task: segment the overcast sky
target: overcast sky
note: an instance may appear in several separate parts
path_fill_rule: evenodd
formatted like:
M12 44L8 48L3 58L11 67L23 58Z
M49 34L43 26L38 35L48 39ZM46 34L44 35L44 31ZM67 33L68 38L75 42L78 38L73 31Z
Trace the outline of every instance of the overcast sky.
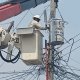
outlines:
M62 15L64 19L64 20L68 22L68 24L65 24L65 28L64 32L65 34L65 38L68 40L76 35L80 33L80 8L79 10L80 6L80 0L59 0L59 6L58 6ZM46 7L47 6L51 3L49 2L48 2L45 4L40 5L33 9L31 9L19 26L20 27L27 27L28 23L32 20L32 16L37 15L35 14L40 14L38 15L42 14L43 11ZM1 67L0 66L0 71L6 71L4 72L9 71L19 70L19 71L27 69L27 65L26 65L20 60L15 64L13 64L7 63L0 59L0 63ZM70 66L73 66L77 68L78 69L80 69L80 48L78 48L78 49L73 52L72 51L70 62L69 61ZM3 24L14 20L15 22L15 26L16 26L23 16L26 14L27 10L17 16L9 19L0 23L1 24ZM75 44L74 43L73 49L79 46L80 46L80 41L78 42ZM69 49L71 48L69 48L65 50L64 49L63 54L70 52L68 51L70 51ZM74 39L75 41L79 39L80 39L80 36L79 36ZM63 45L62 49L63 48L65 48L63 47L70 45L69 44ZM47 12L49 15L49 10L50 10L48 7ZM0 0L0 2L3 1L7 1L5 0ZM58 14L58 10L57 12L57 13L60 18L59 12ZM5 24L6 25L1 25L4 27L7 25ZM43 19L41 22L42 25L43 21L42 23ZM69 42L72 43L72 41ZM43 18L42 16L41 19ZM80 73L79 74L80 76Z

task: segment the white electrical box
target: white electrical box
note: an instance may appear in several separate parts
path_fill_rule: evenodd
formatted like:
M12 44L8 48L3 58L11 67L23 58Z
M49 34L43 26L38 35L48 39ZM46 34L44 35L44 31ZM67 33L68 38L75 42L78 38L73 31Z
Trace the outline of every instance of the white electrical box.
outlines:
M43 37L42 33L38 30L34 30L33 28L21 28L17 30L17 34L19 35L19 37L21 45L21 53L22 51L21 58L22 58L24 63L28 65L33 65L42 64L42 60L43 46Z

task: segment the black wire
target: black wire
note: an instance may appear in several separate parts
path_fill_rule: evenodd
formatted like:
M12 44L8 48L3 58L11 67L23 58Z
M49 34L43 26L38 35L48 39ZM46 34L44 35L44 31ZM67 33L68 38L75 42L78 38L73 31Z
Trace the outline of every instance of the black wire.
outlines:
M35 80L37 78L38 74L36 72L36 76L31 80Z
M23 75L27 75L26 76L30 75L30 73L26 73L25 71L25 73L18 75L17 75L13 77L7 79L10 80L15 80L13 79L17 80L15 79L20 79L25 76Z
M72 48L74 44L74 39L73 38L69 40L73 40L73 42L72 42L69 54L67 62L69 61L70 55L72 51Z
M16 28L17 30L17 28L19 25L23 20L26 16L30 10L31 9L29 9L22 18L14 29L13 32Z
M5 59L2 54L1 51L2 51L4 50L0 49L0 56L5 62L12 62L16 60L16 59L20 57L21 52L20 49L18 53L13 59L9 60ZM9 54L9 53L8 52L8 54Z
M64 76L65 78L65 74L60 73L58 70L58 73L56 73L57 71L55 71L55 73L59 78L58 79L60 78L62 80L61 78L63 74ZM54 65L56 68L62 72L64 72L64 70L62 70L60 66ZM59 76L59 74L60 74L60 75Z
M8 78L8 79L5 80L9 80L10 79L11 80L17 79L17 77L20 77L23 76L24 77L24 75L28 76L28 74L31 74L32 72L35 71L35 70L37 66L34 66L33 68L32 71L30 71L31 69L30 69L32 66L29 69L23 72L12 72L12 74L15 73L16 76L12 75L0 78L0 79L3 79L3 78ZM8 73L3 72L3 73L0 73L0 74L11 74L11 73L8 72ZM11 78L8 78L8 77L11 77ZM20 75L19 73L21 73ZM24 73L22 74L22 73ZM27 75L26 74L27 73ZM27 71L27 72L26 71ZM11 76L12 76L12 77ZM14 77L13 77L14 76Z
M62 18L63 23L64 21L64 20L60 11L59 8L57 8L61 18Z
M37 67L38 66L33 66L35 67L31 66L30 67L29 69L25 70L19 71L14 72L16 71L10 72L12 71L8 72L0 72L0 74L8 74L19 73L29 72ZM31 67L33 68L31 69L30 70Z
M75 70L71 68L66 61L62 60L66 63L66 67L67 65L71 71L72 71L72 73L70 72L66 72L73 75L71 76L77 77L75 78L79 78L79 80L80 80L80 75L75 74L73 70ZM68 69L67 67L66 69Z
M36 71L36 68L37 66L35 66L35 68L33 69L33 73L32 72L30 72L30 75L32 75L32 77L36 74L36 72L34 73L34 71ZM28 78L28 76L25 76L25 79ZM34 73L34 74L33 73ZM29 80L29 79L28 80Z
M77 47L71 51L72 52L79 48L80 48L80 46ZM65 56L70 53L70 52L67 53L62 56L62 57Z
M73 45L71 44L69 45L60 51L59 50L58 54L71 46ZM75 41L74 44L78 42L79 40L80 42L80 39L79 39ZM74 38L73 37L73 39L74 39Z
M65 60L65 62L66 64L73 73L75 74L73 70L71 68Z
M40 76L40 69L38 69L38 75L37 80L39 80Z
M34 72L35 68L36 70L36 67L32 70L34 71L29 72L29 74L24 74L21 76L19 77L22 77L22 76L26 78L30 75L34 75L31 73ZM17 78L19 79L21 78Z
M4 72L0 73L1 74L9 74L9 76L3 77L0 78L1 79L9 77L13 76L12 77L15 75L16 75L15 78L19 73L19 75L23 73L25 74L25 73L29 73L33 71L35 67L34 66L32 71L30 71L31 66L29 69L23 72L9 72L11 73L7 72ZM28 71L29 71L30 72L28 72ZM11 74L11 75L10 76L10 74ZM10 77L10 79L11 79L11 78Z
M75 77L80 78L80 76L74 73L72 73L62 69L61 68L60 66L54 65L56 68L63 72L65 71L65 72L64 76L66 74L70 74Z
M72 71L73 70L80 71L80 69L75 68L77 67L70 66L68 67L71 67ZM62 64L61 62L60 65L61 65L66 69L71 69L66 67L68 66ZM66 61L62 59L63 62L67 62ZM78 64L80 64L79 62ZM71 59L71 58L70 57L70 59ZM74 69L72 69L72 68L73 68Z
M73 69L72 69L68 66L71 71L75 74L73 71ZM73 42L74 44L74 39ZM71 50L70 53L72 52ZM73 45L73 44L72 43L72 45ZM69 78L68 77L68 79L69 79ZM62 80L62 79L61 78L61 80ZM71 80L72 80L72 79L71 78Z
M74 61L76 63L80 65L80 63L70 57L70 59Z
M17 62L19 60L20 56L21 55L19 55L16 60L15 60L10 63L14 63L13 64ZM20 52L20 54L21 54L21 53Z
M27 75L32 73L34 71L34 67L33 66L33 70L28 72L25 72L25 71L21 74L19 74L13 77L7 79L10 80L14 80L15 78L15 80L19 77L23 76L23 75L27 74ZM29 71L32 66L28 69ZM35 66L35 68L36 68L36 67Z
M7 75L9 76L1 77L0 79L2 79L7 78L12 76L13 77L15 75L21 74L19 73L15 73L14 71L14 73Z
M28 80L31 80L34 76L36 73L36 72L33 74L32 75ZM28 77L27 75L26 79ZM35 70L34 68L34 70L33 73Z
M78 34L71 38L73 38L74 39L80 35L80 33ZM62 50L60 51L62 51L71 46L72 45L70 45L66 47ZM67 41L65 41L67 42L62 45L65 45L67 43L71 44L69 43L70 39ZM73 43L75 43L79 41L80 41L80 39L78 39L78 40ZM64 39L65 39L65 38L64 37ZM59 48L60 48L60 47L59 46Z

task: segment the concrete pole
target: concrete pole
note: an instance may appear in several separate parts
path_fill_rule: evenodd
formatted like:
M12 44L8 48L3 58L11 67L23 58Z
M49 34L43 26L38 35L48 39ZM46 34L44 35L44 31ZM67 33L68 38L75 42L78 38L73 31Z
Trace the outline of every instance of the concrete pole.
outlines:
M54 30L54 20L53 20L56 16L56 2L55 4L54 0L51 0L50 7L50 26L51 38L51 42L54 41L53 36L55 35L54 32L55 28Z
M51 0L50 7L50 18L55 18L56 12L56 2L55 4L54 0Z
M51 37L50 42L53 42L54 40L53 36L55 35L54 32L55 31L54 26L54 20L53 20L56 16L56 9L58 0L51 0L50 7L50 39ZM50 58L51 62L50 60L51 63L53 60L53 64L52 65L54 65L54 56L54 51L50 51ZM54 66L53 67L53 69L50 70L50 77L51 75L50 80L54 80L54 70ZM54 48L54 46L51 47ZM52 56L53 56L53 57L52 58Z

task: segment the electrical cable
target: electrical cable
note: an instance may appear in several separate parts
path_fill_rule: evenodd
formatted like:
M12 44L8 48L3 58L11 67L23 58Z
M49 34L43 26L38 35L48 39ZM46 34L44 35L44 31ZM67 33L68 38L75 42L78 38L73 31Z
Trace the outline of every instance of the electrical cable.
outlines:
M10 77L12 78L8 78L8 80L13 80L18 78L16 77L22 77L20 76L27 74L25 73L29 74L34 71L34 66L32 71L31 72L30 70L32 66L28 69L29 71L29 72L24 71L22 74L18 74L15 76Z
M64 20L60 11L59 8L57 8L61 18L62 18L63 22ZM75 36L72 38L75 38L80 35L80 33ZM66 42L67 42L67 41L66 40Z
M70 57L70 59L74 61L76 63L80 65L80 63Z
M31 71L30 75L31 73L32 75L33 76L29 78L31 79L34 75L36 74L34 73L33 75ZM25 74L25 78L27 78L29 75L27 77ZM33 69L33 73L34 71L36 68L36 66L35 69ZM24 77L24 76L23 75L23 77ZM28 80L29 80L29 79L28 78Z
M66 66L70 67L69 68L73 73L69 72L67 73L74 74L72 75L78 78L78 76L80 80L80 76L74 73L73 70L68 64L68 63L65 62L67 61L63 61L67 64ZM66 69L68 69L67 67Z
M29 80L35 75L35 73L33 74L34 73L31 74L32 76L31 75L29 79L28 76L25 76L25 80L27 78Z
M5 23L0 24L1 25L6 25L11 23L13 21Z
M30 75L30 73L22 73L24 74L17 75L13 77L7 79L10 80L15 80L13 79L17 80L15 79L20 79L25 76L23 75L27 75L26 76Z
M71 51L72 52L76 50L76 49L80 48L80 46L79 46L75 48ZM68 52L69 53L66 53L61 57L65 56L71 52Z
M71 71L73 72L73 69L72 69L68 66ZM74 41L73 40L73 42L74 42ZM62 79L61 78L61 80L62 80Z
M57 9L63 22L64 22L64 19L58 7L57 8Z
M13 31L18 28L19 25L28 13L30 10L31 9L29 9L22 18L16 26Z
M19 55L16 60L15 60L10 63L14 63L13 64L17 62L19 60L20 56L21 55ZM12 60L11 58L10 60ZM20 52L20 54L21 54L21 53Z
M56 72L58 71L55 71L55 73L58 77L58 80L60 77L60 80L63 80L61 78L63 74L64 76L65 78L65 74L63 73L62 73L61 74L59 70L57 74ZM61 70L61 72L64 72L65 71L57 67L56 68L60 70Z
M17 28L22 21L29 12L31 10L29 9L22 18L16 26L16 28L15 28L14 28L13 32L15 29L17 29ZM44 10L40 16L40 18L43 14L44 12ZM50 5L49 5L45 8L47 9ZM32 14L31 11L30 13Z
M73 38L74 39L80 35L80 33L71 38L72 39ZM66 47L62 50L60 51L62 51L66 49L72 45L70 45ZM70 39L67 41L65 41L67 42L62 45L65 45L67 43L71 44L69 43ZM73 43L78 43L76 42L80 41L80 39L79 39ZM60 47L59 46L59 48L60 48Z
M36 76L33 76L35 77L31 80L35 80L37 78L38 74L36 72Z
M25 73L18 78L19 80L22 76L23 77L27 78L27 76L32 75L33 75L32 72L34 72L34 68L33 71L32 71L27 74Z
M34 74L27 80L31 80L34 76L36 74Z
M73 37L72 38L74 39L80 35L80 33L79 33ZM65 44L66 44L66 43L65 42Z
M50 3L43 11L40 16L40 19L44 13L44 10L48 9L50 7Z
M59 69L62 67L55 65L54 65L56 68L63 72L65 71L65 72L64 76L66 74L70 74L75 77L80 78L80 76L76 74L72 73L62 69Z
M72 71L73 70L80 71L80 69L75 69L74 67L70 66L68 67L71 67ZM61 62L60 65L62 65L64 68L69 69L71 68L67 68L67 65L64 66ZM61 61L65 61L63 62L67 63L65 60L61 59ZM80 63L79 63L75 61L76 63L80 64ZM72 60L74 61L73 58ZM70 58L71 60L71 57ZM72 68L73 68L74 69L72 69Z
M72 48L72 47L74 43L74 39L71 47L70 52L71 54L72 50L71 52ZM75 48L74 50L78 48L80 47ZM79 41L78 39L77 41ZM56 51L56 50L55 49L55 51Z
M66 66L68 66L71 71L75 74L73 71L73 70L68 64L68 63L65 62L67 61L63 61L67 64ZM67 69L67 68L66 67L66 69Z
M4 77L0 78L1 79L9 77L13 77L15 74L16 76L24 73L25 75L26 71L29 71L28 73L30 73L30 69L31 67L29 69L23 72L13 72L11 73L7 72L9 73L2 72L4 73L0 73L1 74L9 74L9 76ZM34 71L34 66L33 69ZM10 76L10 74L11 74L11 75Z
M39 80L40 76L40 69L38 69L38 75L37 80Z
M73 38L69 40L73 40L73 42L72 42L69 54L67 62L69 61L70 56L72 49L72 48L74 44L74 39Z
M71 48L69 54L71 54L72 50L72 45L71 43ZM71 56L67 57L70 58L70 57ZM69 61L69 60L68 59L68 61Z
M63 51L73 45L71 44L69 45L63 49L58 52L57 51L57 55ZM80 41L80 39L79 39L75 41L74 44ZM74 38L73 37L73 39L74 39ZM55 48L55 50L56 50L56 49Z
M10 60L5 59L2 54L1 51L4 51L0 49L0 57L6 62L11 62L15 61L19 56L20 58L21 51L19 50L18 54L15 56L16 57ZM8 52L8 54L9 54L9 53Z
M8 74L19 73L30 72L34 70L37 66L32 67L34 66L30 66L29 69L20 71L14 72L16 71L10 72L0 72L0 76L2 74ZM31 68L32 68L32 69L31 70Z
M19 74L20 73L15 73L14 71L14 73L7 75L9 76L1 77L0 79L4 79L7 78L12 77Z
M68 64L69 63L65 62L66 64L73 73L76 74L74 72Z

